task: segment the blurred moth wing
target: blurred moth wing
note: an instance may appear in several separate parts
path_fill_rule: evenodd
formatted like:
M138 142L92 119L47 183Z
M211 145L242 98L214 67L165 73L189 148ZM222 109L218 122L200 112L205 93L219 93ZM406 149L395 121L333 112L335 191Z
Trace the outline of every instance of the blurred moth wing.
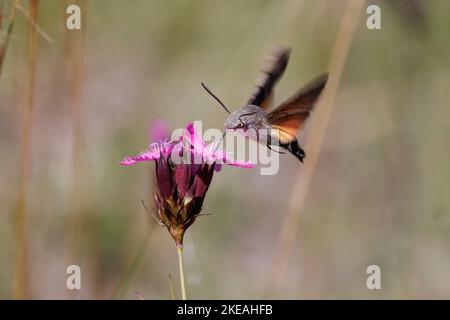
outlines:
M281 47L283 48L279 48L269 56L267 64L264 68L262 72L262 76L257 81L256 88L247 102L247 105L255 105L260 107L264 109L267 109L273 99L273 89L276 84L283 74L287 66L290 54L290 48Z
M328 73L324 73L311 81L301 88L293 95L265 117L265 121L267 121L273 130L272 134L278 139L281 144L286 144L296 140L296 135L298 131L303 125L310 114L319 96L326 84L328 77Z

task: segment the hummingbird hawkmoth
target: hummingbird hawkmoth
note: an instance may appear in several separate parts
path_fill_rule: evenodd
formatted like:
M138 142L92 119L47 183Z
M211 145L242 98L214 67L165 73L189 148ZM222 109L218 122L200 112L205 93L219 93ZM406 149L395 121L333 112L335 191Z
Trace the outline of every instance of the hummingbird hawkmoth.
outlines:
M272 150L271 146L278 146L290 152L302 162L305 156L305 151L302 149L296 136L297 132L303 125L310 114L319 96L326 84L328 77L328 72L320 75L302 87L289 98L272 111L268 111L267 109L273 96L273 89L276 84L283 74L287 66L290 54L290 48L280 48L272 57L268 66L263 72L263 76L257 84L255 89L245 106L231 113L222 102L202 83L203 87L219 102L229 115L224 124L225 130L238 130L243 133L246 137L265 145ZM259 133L264 131L264 135Z

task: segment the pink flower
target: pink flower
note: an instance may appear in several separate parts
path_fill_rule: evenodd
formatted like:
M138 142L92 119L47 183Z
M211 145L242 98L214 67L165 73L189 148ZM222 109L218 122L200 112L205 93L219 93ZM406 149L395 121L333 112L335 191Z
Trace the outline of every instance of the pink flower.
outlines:
M217 143L213 143L207 146L203 140L195 131L193 124L189 122L183 135L176 141L165 141L151 144L147 150L134 157L126 157L120 164L124 166L133 165L140 162L155 161L156 165L156 176L159 192L154 195L157 211L154 216L162 225L166 226L177 245L182 245L184 233L200 213L206 193L211 183L214 171L219 171L222 164L247 168L254 167L252 163L235 161L226 153L217 149Z

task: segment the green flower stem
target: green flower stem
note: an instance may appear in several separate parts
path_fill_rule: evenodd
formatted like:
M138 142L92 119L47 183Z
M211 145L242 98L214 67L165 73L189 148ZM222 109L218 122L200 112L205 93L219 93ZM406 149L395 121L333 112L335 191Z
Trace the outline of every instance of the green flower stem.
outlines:
M182 245L177 245L177 249L179 265L180 278L181 290L181 294L182 300L186 300L187 299L185 281L184 271L183 252L183 245L181 244Z

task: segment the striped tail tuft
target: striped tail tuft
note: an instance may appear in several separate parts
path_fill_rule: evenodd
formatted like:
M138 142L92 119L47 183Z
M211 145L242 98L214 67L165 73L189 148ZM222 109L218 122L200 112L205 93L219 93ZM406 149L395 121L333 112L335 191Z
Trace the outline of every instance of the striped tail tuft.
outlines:
M305 152L300 146L297 140L296 139L286 144L281 144L280 146L284 148L294 155L297 159L299 159L303 164L303 160L305 157Z

